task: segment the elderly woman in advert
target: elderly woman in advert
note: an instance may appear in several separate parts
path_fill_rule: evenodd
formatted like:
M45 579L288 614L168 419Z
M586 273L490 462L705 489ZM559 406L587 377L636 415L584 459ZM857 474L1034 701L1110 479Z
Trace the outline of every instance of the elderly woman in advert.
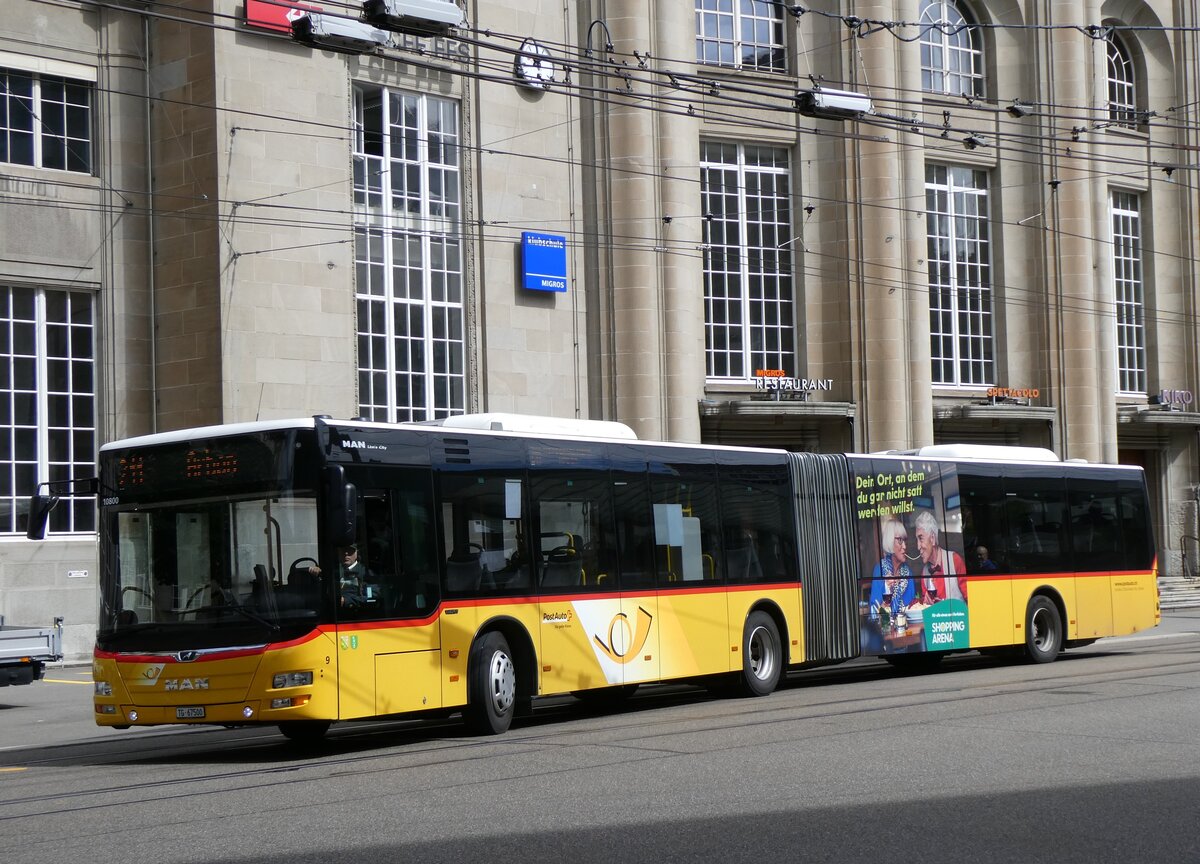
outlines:
M881 609L888 611L888 617L894 620L899 611L909 606L915 598L916 580L908 562L907 549L907 530L900 518L890 517L883 522L880 533L882 557L872 572L872 585L869 604L872 616L878 615Z

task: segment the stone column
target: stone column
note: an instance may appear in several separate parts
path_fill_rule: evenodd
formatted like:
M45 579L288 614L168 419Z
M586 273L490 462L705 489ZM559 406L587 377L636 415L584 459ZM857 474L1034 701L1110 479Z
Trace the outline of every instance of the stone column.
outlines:
M853 202L850 222L852 283L859 311L859 368L855 397L859 404L860 430L857 446L867 450L904 448L933 442L930 376L927 281L923 265L925 237L922 152L899 137L903 132L864 127L856 131L888 138L884 141L860 140L848 143L851 161L848 197ZM913 45L891 38L867 38L851 44L848 49L858 52L857 62L848 61L861 83L856 86L866 93L874 86L883 94L893 94L898 87L913 88L914 82L900 70L917 69L916 88L919 92L919 55ZM916 2L878 2L856 7L855 15L882 20L916 20Z
M659 222L660 253L663 306L663 380L666 435L669 440L695 442L700 440L699 406L705 378L703 278L702 260L696 250L701 242L701 198L699 184L699 120L679 113L656 113L657 129L659 192L662 211ZM655 53L665 64L695 55L694 5L671 0L656 0L654 5ZM671 86L659 87L667 95L674 95Z
M1100 327L1110 324L1111 308L1102 305L1097 287L1096 248L1090 237L1109 234L1106 226L1095 225L1095 208L1086 131L1073 140L1072 125L1080 126L1079 113L1067 109L1063 116L1053 118L1047 128L1058 143L1057 156L1051 156L1051 183L1047 279L1052 321L1058 321L1057 332L1051 334L1051 345L1058 344L1054 394L1059 413L1057 448L1061 457L1099 461L1103 454L1101 415L1113 415L1113 392L1102 392L1103 366L1114 358L1101 352ZM1093 69L1090 40L1072 28L1044 30L1047 45L1047 79L1043 102L1067 106L1088 106L1091 102ZM1065 0L1049 0L1049 24L1069 24L1084 20L1099 20L1099 8Z
M655 155L655 121L649 98L651 90L635 67L628 70L628 92L614 97L610 113L613 269L614 284L612 317L617 419L630 425L641 438L662 439L666 433L661 396L664 374L662 350L662 309L659 296L658 264L653 223L661 212ZM652 24L645 4L630 0L618 0L609 4L607 20L617 54L647 53L651 48Z

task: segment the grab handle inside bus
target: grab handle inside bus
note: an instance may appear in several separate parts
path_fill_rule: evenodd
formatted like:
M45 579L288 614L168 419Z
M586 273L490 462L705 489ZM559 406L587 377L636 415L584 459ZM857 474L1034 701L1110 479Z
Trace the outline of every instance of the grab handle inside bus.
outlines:
M354 485L345 481L344 468L338 464L325 467L325 516L328 535L328 542L335 546L345 546L355 542L357 531L357 491Z

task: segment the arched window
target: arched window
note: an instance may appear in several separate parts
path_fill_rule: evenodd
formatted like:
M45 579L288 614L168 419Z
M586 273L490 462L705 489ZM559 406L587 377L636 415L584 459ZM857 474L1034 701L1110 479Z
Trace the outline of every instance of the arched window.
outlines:
M983 55L981 34L964 7L954 0L922 0L920 21L921 29L920 45L921 49L922 85L924 92L956 96L980 97L984 95Z
M1135 73L1130 52L1118 35L1114 33L1107 39L1108 97L1108 112L1110 121L1125 126L1135 126L1137 121L1136 86Z

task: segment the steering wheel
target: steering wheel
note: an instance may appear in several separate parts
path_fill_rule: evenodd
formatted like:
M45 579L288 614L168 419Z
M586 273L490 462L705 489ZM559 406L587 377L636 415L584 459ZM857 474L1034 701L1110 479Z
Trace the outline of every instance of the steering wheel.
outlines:
M183 611L189 611L194 601L204 593L210 586L206 584L201 586L188 595L183 607Z
M152 595L147 591L136 586L131 585L129 586L125 586L122 590L122 595L126 592L132 591L144 597L149 602L153 601Z
M306 562L310 562L314 566L319 567L319 563L315 558L304 556L306 557L301 557L292 562L288 570L289 574L296 572L300 565ZM306 570L308 568L302 568Z

